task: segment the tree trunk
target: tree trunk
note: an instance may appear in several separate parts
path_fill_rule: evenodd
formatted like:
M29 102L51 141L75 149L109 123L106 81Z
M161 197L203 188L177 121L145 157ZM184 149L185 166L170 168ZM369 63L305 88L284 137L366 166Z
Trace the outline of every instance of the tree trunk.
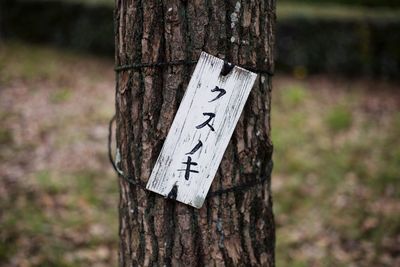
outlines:
M202 208L198 210L182 203L167 199L120 179L120 249L119 266L274 266L274 255L275 235L269 177L265 182L245 190L207 198ZM164 61L197 60L202 50L236 64L272 70L275 15L275 0L235 1L211 0L179 0L116 0L115 20L116 38L116 65ZM189 81L193 66L178 65L159 68L143 68L139 70L125 70L117 73L116 105L117 123L117 143L122 159L119 165L122 171L146 184ZM265 175L272 157L272 145L270 139L270 109L271 77L259 74L210 190L216 190L242 184Z

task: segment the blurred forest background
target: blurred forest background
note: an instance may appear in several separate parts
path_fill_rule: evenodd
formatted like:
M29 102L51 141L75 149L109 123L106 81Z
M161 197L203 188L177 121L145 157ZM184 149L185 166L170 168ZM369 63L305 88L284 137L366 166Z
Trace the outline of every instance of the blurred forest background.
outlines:
M283 1L277 3L276 74L273 79L272 134L275 149L273 179L274 208L277 227L277 266L400 266L400 15L400 0L311 0ZM51 1L29 0L1 0L0 9L0 266L117 266L118 235L118 193L117 178L110 167L106 153L108 122L114 112L113 33L113 0L55 0Z

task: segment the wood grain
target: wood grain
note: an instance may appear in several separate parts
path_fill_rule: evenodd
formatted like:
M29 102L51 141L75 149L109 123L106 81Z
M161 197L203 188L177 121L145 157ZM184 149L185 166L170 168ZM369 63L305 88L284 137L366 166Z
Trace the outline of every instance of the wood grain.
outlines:
M205 199L223 156L256 78L257 74L236 66L230 70L229 65L224 65L224 61L207 53L202 52L184 96L147 184L147 189L163 195L172 197L179 201L200 209ZM190 170L197 172L187 172L187 160L191 161ZM189 154L196 146L200 148L193 153ZM228 73L224 75L223 70L228 69ZM220 95L219 93L221 89L225 91ZM209 119L209 125L204 124ZM215 113L215 117L209 116Z

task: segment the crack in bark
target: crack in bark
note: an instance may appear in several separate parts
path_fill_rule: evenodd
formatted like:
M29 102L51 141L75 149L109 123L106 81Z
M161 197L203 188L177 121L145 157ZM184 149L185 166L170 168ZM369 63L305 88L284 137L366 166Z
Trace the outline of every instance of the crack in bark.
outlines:
M201 266L274 266L274 229L269 178L265 187L259 186L245 192L236 192L206 200L202 209L197 210L137 189L120 180L120 266L173 266L178 265ZM275 5L273 0L260 1L253 5L239 1L241 8L236 28L231 30L231 14L235 9L235 5L223 0L206 0L199 2L172 0L117 0L115 16L116 34L116 60L119 64L131 62L140 62L145 59L168 61L179 59L194 59L201 49L226 58L233 63L265 64L256 55L267 56L268 66L272 61L272 48L271 44L274 25L274 14L268 10ZM142 71L127 71L128 83L124 73L116 75L117 144L122 154L122 169L144 182L148 179L149 166L153 166L183 94L191 71L188 67L175 66ZM222 188L248 181L261 174L266 167L266 163L271 158L272 148L269 138L269 121L271 80L268 76L262 83L260 78L255 86L237 126L212 187ZM245 8L251 8L252 20L248 29L242 27ZM257 18L261 28L264 23L267 28L256 38L253 25ZM243 38L250 41L248 45L240 44ZM231 43L232 35L236 41ZM261 18L265 15L268 19Z

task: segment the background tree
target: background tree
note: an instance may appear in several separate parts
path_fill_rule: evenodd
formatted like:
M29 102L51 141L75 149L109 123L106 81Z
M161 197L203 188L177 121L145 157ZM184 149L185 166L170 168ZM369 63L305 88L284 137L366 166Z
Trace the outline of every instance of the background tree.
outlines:
M204 206L199 210L160 196L120 179L120 266L274 266L274 252L275 234L269 176L265 183L244 190L206 199ZM206 0L202 1L116 0L115 18L116 34L116 65L164 61L197 60L202 50L236 64L272 70L275 15L275 0L239 1ZM126 69L117 73L116 103L117 133L117 145L122 157L119 167L144 185L148 179L187 86L193 67L188 65L177 65L158 68ZM267 175L271 163L272 147L270 140L270 104L271 80L269 76L259 75L210 190L216 190L242 184Z

